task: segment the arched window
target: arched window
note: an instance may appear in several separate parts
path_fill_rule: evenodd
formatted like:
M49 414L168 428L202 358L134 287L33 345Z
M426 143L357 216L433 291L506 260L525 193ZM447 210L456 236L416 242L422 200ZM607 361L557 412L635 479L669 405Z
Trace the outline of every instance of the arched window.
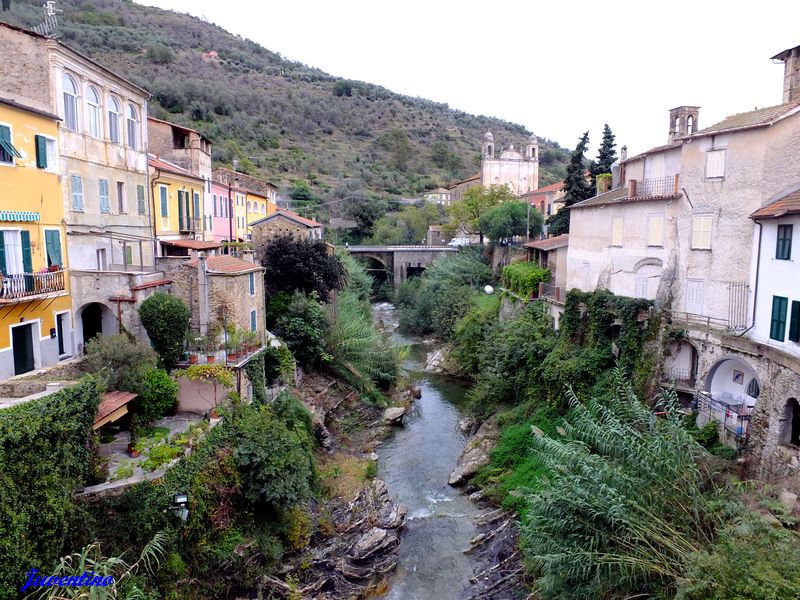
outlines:
M107 104L109 127L109 132L108 132L110 141L114 143L121 143L120 126L121 110L119 102L114 97L110 96Z
M78 88L73 77L65 73L62 78L64 110L64 123L67 128L73 131L78 131L79 120L78 119Z
M746 389L746 393L750 396L754 398L758 398L760 393L760 387L758 382L756 378L752 378L748 384Z
M692 115L687 118L687 133L692 135L694 127L693 119Z
M91 86L87 88L86 99L87 104L88 132L92 137L98 138L102 138L101 119L101 105L100 96L95 88Z
M266 214L266 204L262 203L261 206L261 214Z
M131 148L136 150L138 149L139 127L139 122L138 111L134 105L128 103L127 110L127 128L128 144Z
M680 129L680 118L676 116L674 124L674 129L672 130L676 133L679 133Z
M796 398L790 398L786 403L784 411L783 422L783 429L781 437L782 443L792 444L790 445L800 446L800 404Z
M252 212L252 205L251 201L247 201L247 207L246 209L248 213L251 212Z

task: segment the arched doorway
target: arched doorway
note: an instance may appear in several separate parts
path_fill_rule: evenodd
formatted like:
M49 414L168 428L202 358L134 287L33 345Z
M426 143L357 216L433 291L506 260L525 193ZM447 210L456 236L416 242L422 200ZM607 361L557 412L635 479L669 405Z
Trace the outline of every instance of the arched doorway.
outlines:
M84 306L78 313L78 319L80 323L78 330L81 331L82 339L82 348L84 349L87 342L98 335L110 335L118 333L118 327L113 312L104 304L97 302L93 302Z
M761 385L755 371L749 363L738 357L724 357L713 365L705 379L705 389L700 394L698 408L705 421L716 420L722 425L721 440L732 445L748 437L749 431L750 416L757 402ZM733 439L722 435L723 431Z
M783 421L782 442L789 445L800 446L800 404L796 398L790 398L787 402L784 410Z

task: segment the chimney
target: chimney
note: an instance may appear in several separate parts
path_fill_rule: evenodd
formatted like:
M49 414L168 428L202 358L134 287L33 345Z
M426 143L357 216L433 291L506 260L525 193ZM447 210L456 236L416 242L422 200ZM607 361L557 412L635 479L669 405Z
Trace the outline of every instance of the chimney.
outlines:
M668 142L672 142L678 138L693 134L699 130L699 111L700 107L692 106L681 106L669 110L669 117L670 120Z
M250 263L254 263L254 254L252 249L243 249L241 258L245 261Z
M621 147L620 158L620 162L623 162L627 160L628 156L628 149L626 145L625 145Z
M208 332L209 316L209 302L208 287L207 260L205 252L199 252L197 257L198 269L199 305L199 314L200 336L206 336Z
M800 45L791 49L786 50L771 58L774 61L784 62L783 104L800 100Z

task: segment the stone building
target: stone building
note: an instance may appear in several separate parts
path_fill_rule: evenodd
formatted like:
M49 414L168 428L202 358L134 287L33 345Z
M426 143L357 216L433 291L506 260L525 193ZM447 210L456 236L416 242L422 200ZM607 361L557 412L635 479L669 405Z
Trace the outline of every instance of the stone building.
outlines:
M289 235L298 239L320 240L323 236L323 225L315 221L303 217L291 211L283 209L278 209L266 217L255 221L250 224L252 231L252 240L254 244L257 259L260 263L263 258L263 251L270 240L280 236Z
M671 333L663 368L664 382L674 384L679 392L698 406L700 424L717 420L723 442L748 449L752 469L762 477L779 477L800 473L800 447L793 443L800 370L795 337L800 336L800 303L792 261L781 256L790 256L794 219L794 193L800 186L800 99L735 115L709 127L698 129L699 108L688 106L670 110L668 143L621 162L614 182L620 187L573 206L568 257L567 286L587 291L604 287L618 294L651 298L664 312Z
M451 192L446 188L439 188L425 193L422 197L425 201L434 204L438 204L444 206L449 206L451 202Z
M450 202L452 203L460 201L463 197L465 192L472 187L476 187L481 185L481 173L477 173L463 180L451 184L448 188L450 195Z

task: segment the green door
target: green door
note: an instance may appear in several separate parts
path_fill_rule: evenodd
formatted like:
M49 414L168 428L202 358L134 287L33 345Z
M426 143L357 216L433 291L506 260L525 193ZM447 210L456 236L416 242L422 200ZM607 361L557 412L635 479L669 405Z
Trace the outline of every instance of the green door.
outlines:
M34 370L33 335L33 324L28 325L23 325L12 328L12 341L14 364L14 371L16 375L28 372Z

